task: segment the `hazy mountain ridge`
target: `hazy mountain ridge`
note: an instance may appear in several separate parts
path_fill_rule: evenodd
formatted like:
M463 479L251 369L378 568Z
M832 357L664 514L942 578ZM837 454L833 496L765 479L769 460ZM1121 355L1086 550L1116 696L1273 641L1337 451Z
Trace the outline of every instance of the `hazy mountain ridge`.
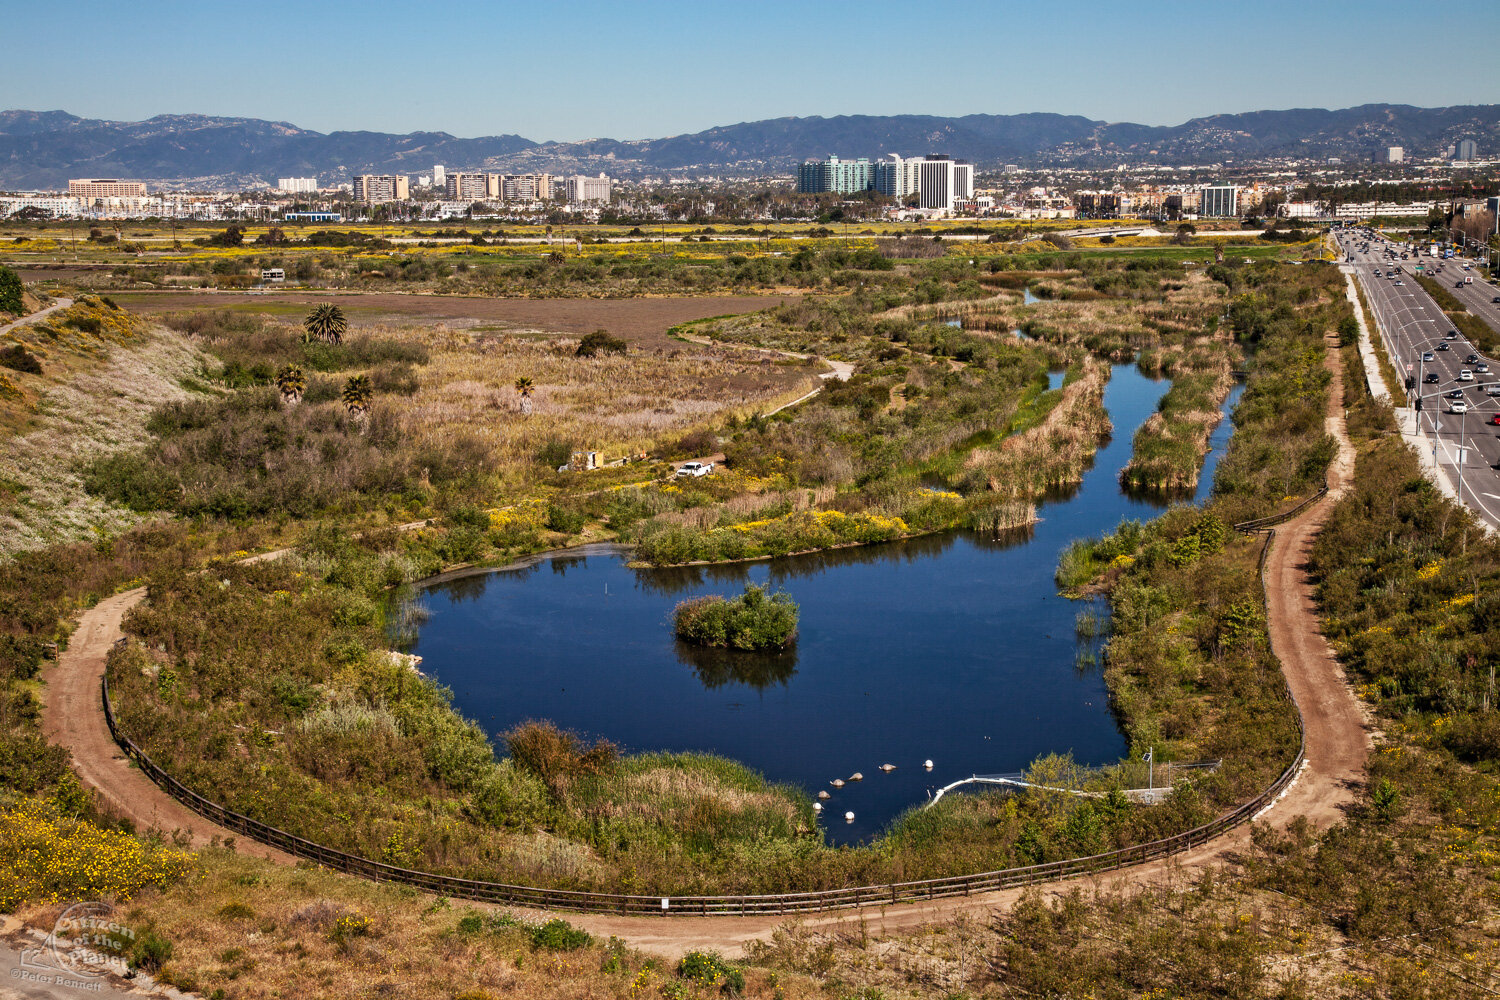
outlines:
M442 131L400 135L365 131L314 132L285 122L188 114L158 116L139 123L84 119L62 111L0 111L0 186L11 189L62 187L71 176L121 176L159 182L241 184L314 174L327 184L364 172L427 173L435 162L454 169L605 171L621 176L664 171L785 172L803 160L835 153L848 157L945 152L990 167L1003 163L1093 164L1114 162L1205 163L1278 156L1371 159L1393 144L1405 147L1409 157L1432 157L1463 137L1477 140L1484 155L1500 154L1500 105L1435 108L1374 104L1340 110L1294 109L1208 116L1171 127L1109 122L1049 113L947 117L915 115L778 118L718 127L697 133L645 140L590 139L585 141L540 143L512 134L460 139Z

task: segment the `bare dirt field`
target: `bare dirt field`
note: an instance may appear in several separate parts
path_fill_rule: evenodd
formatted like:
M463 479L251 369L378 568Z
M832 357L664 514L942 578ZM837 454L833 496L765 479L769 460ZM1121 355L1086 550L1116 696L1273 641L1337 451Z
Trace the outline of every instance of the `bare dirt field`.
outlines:
M132 311L147 313L226 308L248 310L287 311L335 301L351 319L434 320L469 321L579 335L603 328L641 348L663 347L676 343L665 336L666 330L677 324L703 318L756 311L795 301L797 296L726 296L611 299L575 298L518 299L413 294L288 292L247 293L225 292L168 292L112 292L112 299Z

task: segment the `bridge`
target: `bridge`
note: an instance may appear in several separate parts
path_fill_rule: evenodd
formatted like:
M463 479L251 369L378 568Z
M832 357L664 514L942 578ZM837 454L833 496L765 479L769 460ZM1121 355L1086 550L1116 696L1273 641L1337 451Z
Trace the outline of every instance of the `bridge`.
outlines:
M931 808L947 793L969 785L991 785L1011 790L1030 789L1059 792L1087 798L1106 798L1114 790L1088 790L1041 784L1025 780L1024 771L1005 774L972 775L938 789L924 808ZM1166 781L1160 786L1153 785L1146 788L1118 789L1129 801L1152 805L1164 800L1182 778L1173 778L1176 771L1183 770L1213 771L1219 767L1223 760L1206 760L1202 761L1163 763L1160 768ZM1091 769L1091 773L1101 775L1112 768Z

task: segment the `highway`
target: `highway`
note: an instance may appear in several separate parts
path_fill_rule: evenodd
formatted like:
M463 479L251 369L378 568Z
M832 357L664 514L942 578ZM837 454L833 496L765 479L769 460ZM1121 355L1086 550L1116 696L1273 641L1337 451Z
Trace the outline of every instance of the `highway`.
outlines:
M1420 399L1422 410L1414 415L1420 428L1436 446L1436 460L1451 482L1460 483L1460 499L1490 524L1500 529L1500 361L1483 355L1455 329L1442 310L1413 277L1415 266L1421 264L1426 274L1445 285L1468 309L1495 329L1500 330L1500 305L1491 301L1500 289L1484 280L1477 270L1463 271L1463 260L1411 255L1403 261L1401 246L1354 230L1334 230L1346 267L1352 266L1386 337L1397 372L1416 379L1416 390L1408 395ZM1470 274L1475 282L1458 289L1454 284Z

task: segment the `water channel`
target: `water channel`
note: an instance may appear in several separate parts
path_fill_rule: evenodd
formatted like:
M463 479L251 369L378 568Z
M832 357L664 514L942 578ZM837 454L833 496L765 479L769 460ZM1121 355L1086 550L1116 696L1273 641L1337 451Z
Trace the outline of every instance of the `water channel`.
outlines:
M823 824L832 842L867 839L939 786L969 774L1018 771L1042 753L1070 751L1081 764L1112 763L1125 751L1099 671L1078 668L1074 624L1081 605L1058 596L1052 577L1059 553L1072 539L1104 532L1126 517L1150 518L1165 500L1125 495L1117 482L1136 427L1153 411L1168 383L1144 377L1133 365L1115 365L1104 398L1116 430L1077 490L1042 503L1039 523L1002 541L961 531L898 543L737 565L663 570L631 570L617 552L573 553L542 560L525 569L486 572L432 585L422 599L430 614L412 651L424 657L423 670L453 689L455 707L496 737L523 719L548 719L567 729L614 741L627 751L707 751L738 759L777 781L833 792ZM802 606L796 649L779 655L704 653L675 643L668 622L675 603L692 595L737 593L747 580L787 590ZM1231 427L1227 419L1216 429L1195 500L1205 497ZM834 791L829 782L859 771L865 779Z

